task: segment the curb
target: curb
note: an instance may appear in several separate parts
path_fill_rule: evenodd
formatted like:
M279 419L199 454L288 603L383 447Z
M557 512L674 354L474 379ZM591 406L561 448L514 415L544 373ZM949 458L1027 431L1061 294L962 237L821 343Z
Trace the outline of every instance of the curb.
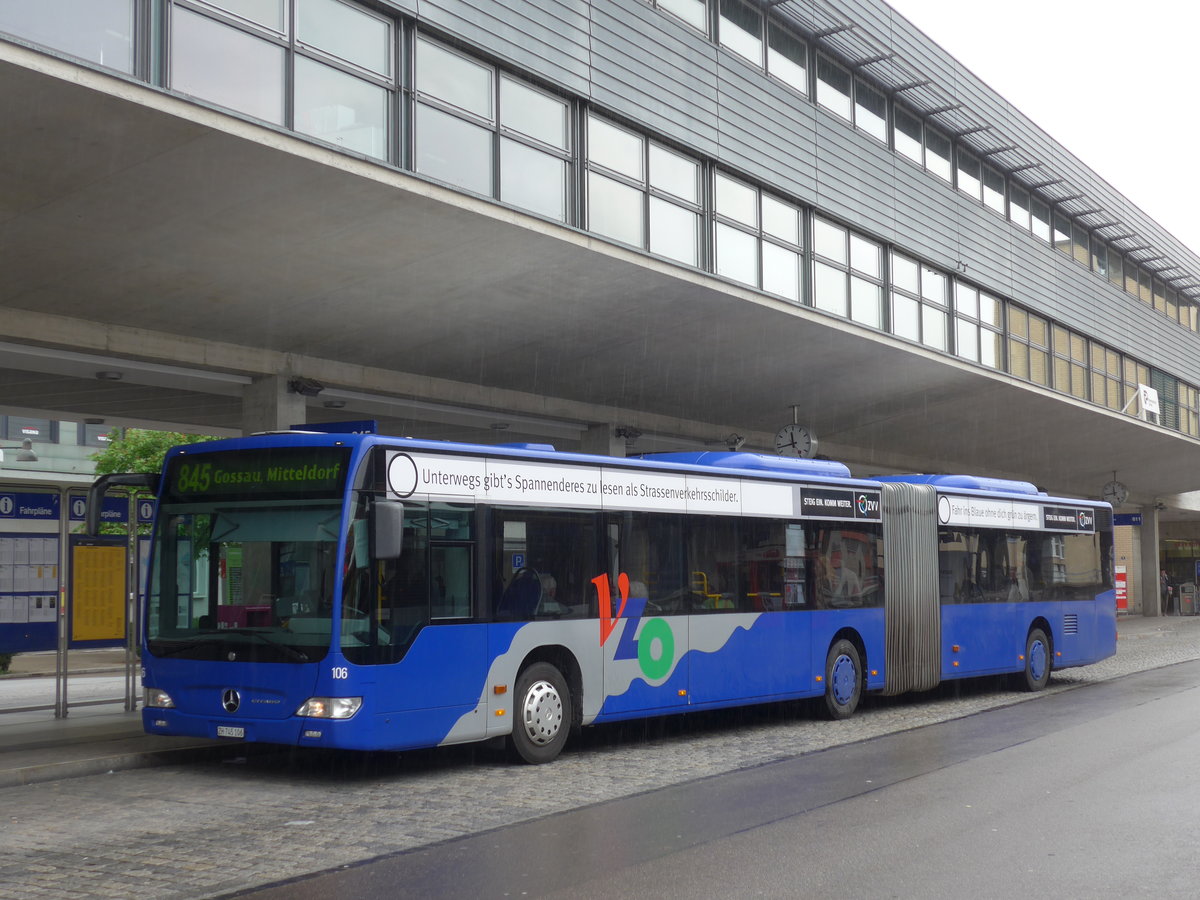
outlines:
M118 752L86 758L31 765L0 771L0 789L77 777L114 773L123 770L192 762L202 762L228 751L232 745L224 744Z

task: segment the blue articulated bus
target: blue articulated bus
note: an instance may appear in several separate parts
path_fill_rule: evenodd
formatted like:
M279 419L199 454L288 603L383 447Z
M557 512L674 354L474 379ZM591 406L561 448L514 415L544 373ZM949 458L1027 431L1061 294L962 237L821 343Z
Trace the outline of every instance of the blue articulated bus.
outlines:
M189 445L171 450L155 486L158 498L142 650L146 732L327 748L395 750L504 738L517 759L535 764L555 759L574 726L797 698L819 698L831 718L853 715L864 691L892 694L930 689L947 679L1009 672L1028 691L1044 687L1053 669L1090 663L1116 652L1111 510L1106 504L1048 497L1029 484L961 476L902 476L855 480L840 463L733 452L673 453L632 460L558 452L546 445L482 446L348 434L291 432Z

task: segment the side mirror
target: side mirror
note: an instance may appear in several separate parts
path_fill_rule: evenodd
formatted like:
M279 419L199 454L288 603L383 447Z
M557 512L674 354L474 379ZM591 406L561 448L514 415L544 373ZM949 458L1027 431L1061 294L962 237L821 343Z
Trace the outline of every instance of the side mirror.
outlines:
M404 504L398 501L380 499L371 504L371 532L373 540L373 556L377 559L398 559L402 552L404 521Z

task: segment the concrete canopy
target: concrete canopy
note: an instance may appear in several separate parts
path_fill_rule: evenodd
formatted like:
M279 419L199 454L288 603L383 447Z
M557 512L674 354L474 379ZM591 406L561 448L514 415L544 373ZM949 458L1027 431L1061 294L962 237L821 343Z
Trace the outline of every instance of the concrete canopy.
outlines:
M967 471L1032 480L1052 492L1095 497L1116 470L1138 503L1200 487L1200 442L755 292L302 140L129 81L0 41L0 338L0 412L103 418L109 422L237 433L242 391L255 377L299 374L327 387L309 402L310 421L375 417L388 432L492 442L491 425L504 425L503 440L542 439L573 447L589 424L625 425L642 433L635 450L722 445L731 431L744 435L747 448L769 449L773 430L797 415L821 437L821 452L851 463L857 475L890 470Z

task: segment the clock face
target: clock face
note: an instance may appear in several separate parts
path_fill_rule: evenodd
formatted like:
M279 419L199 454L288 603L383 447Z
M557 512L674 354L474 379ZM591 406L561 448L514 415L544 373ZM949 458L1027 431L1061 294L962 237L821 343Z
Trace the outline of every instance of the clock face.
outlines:
M786 456L809 458L815 455L816 447L816 440L806 427L795 424L782 426L777 433L775 441L775 448L777 453Z
M1102 496L1104 500L1115 506L1119 506L1124 504L1128 495L1126 487L1121 483L1117 481L1111 481L1104 486Z

